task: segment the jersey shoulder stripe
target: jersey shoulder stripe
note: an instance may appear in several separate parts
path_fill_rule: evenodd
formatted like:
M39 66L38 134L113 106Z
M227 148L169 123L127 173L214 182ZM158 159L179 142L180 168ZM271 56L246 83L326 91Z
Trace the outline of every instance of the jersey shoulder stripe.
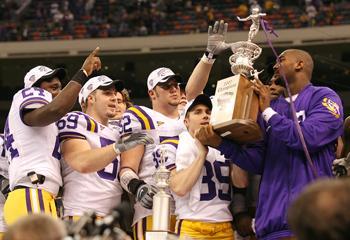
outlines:
M81 139L85 140L86 139L86 135L85 137L84 135L77 132L61 132L58 134L60 142L63 142L64 140L71 139Z
M31 105L45 105L49 103L45 98L37 97L31 97L33 98L29 98L25 100L25 101L21 103L20 108L20 109L27 108Z
M83 116L85 119L87 123L87 129L88 131L97 133L98 131L98 123L93 119L86 114L85 114L81 112L74 112L77 113L79 115Z
M141 124L142 129L145 130L150 130L155 129L155 127L152 119L141 107L134 105L136 106L130 107L127 111L127 112L132 114L133 115L138 119Z
M160 144L168 144L176 148L177 149L179 142L179 140L173 139L165 139L167 140L163 140Z

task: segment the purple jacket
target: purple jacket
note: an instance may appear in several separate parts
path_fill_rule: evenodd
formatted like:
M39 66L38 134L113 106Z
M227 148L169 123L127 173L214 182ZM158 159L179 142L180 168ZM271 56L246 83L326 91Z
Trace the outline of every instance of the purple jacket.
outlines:
M254 144L240 146L225 139L218 148L226 157L231 159L237 165L248 171L262 175L257 206L256 219L256 231L259 239L267 240L276 239L293 235L287 224L287 210L292 200L296 198L306 185L314 179L311 168L307 162L292 116L289 104L284 98L280 97L271 103L271 108L278 113L272 116L267 123L260 118L259 124L265 134L264 141ZM301 91L294 102L298 118L311 158L318 173L319 177L332 177L331 163L335 158L335 144L338 136L342 135L343 113L341 101L337 94L329 88L321 87L316 87L310 84Z

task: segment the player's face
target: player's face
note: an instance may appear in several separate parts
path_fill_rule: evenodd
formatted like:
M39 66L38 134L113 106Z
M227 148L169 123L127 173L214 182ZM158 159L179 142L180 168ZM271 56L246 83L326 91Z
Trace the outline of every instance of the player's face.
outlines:
M60 93L62 86L60 80L56 77L55 76L52 80L48 81L44 81L41 83L40 84L40 88L41 88L51 93L53 98L54 98Z
M283 81L278 74L275 73L272 77L270 81L270 87L269 85L271 96L271 100L276 99L281 95L284 93L285 88L282 86L281 85L281 81Z
M117 92L116 97L116 113L114 119L121 119L121 118L123 114L126 110L126 104L122 95L120 92Z
M189 112L187 114L185 118L184 122L189 132L192 134L198 129L202 126L208 125L210 121L211 110L206 106L202 104L198 104Z
M105 117L109 119L114 117L116 113L117 103L117 92L114 86L113 87L106 89L97 89L95 95L95 101L93 102L93 106L95 111L100 117L105 118Z
M290 80L293 80L293 76L295 72L295 69L296 59L292 52L284 51L286 52L282 52L279 57L279 62L276 63L273 68L274 68L275 73L281 76L284 74L286 76L288 83L292 81Z
M163 105L169 105L177 107L179 103L180 99L180 89L176 80L172 79L171 79L166 82L157 84L157 85L154 89L156 97L156 101L160 101L161 102L165 104Z

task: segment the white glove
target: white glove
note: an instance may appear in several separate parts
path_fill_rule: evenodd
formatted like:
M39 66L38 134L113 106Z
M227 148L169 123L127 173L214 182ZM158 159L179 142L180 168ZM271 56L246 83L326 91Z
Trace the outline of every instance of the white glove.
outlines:
M225 43L225 36L227 32L228 26L229 25L222 20L220 22L218 21L215 22L214 27L210 26L208 28L208 39L206 51L207 51L207 57L212 59L213 57L218 55L229 47L230 45Z
M350 174L350 153L349 153L346 158L335 159L333 162L332 170L334 175L338 177L347 176Z
M153 144L154 142L153 138L147 134L145 133L134 133L120 138L115 142L113 146L116 153L119 154L122 152L126 151L137 146L138 145L142 145Z

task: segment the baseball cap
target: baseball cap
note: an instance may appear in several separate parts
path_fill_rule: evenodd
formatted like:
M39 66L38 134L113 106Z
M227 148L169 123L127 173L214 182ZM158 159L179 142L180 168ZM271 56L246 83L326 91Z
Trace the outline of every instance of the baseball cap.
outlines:
M200 94L194 99L193 99L187 103L181 115L186 116L187 113L191 111L194 107L200 104L202 104L206 106L211 110L212 110L212 102L209 96L208 96L204 94Z
M87 81L82 88L79 94L79 103L81 106L81 103L86 101L87 97L94 91L99 88L104 87L108 87L114 84L117 91L122 91L124 88L124 84L119 80L113 80L110 78L104 75L100 75L92 78Z
M152 90L158 83L162 83L167 81L170 79L174 79L178 82L180 82L182 81L182 77L181 76L176 74L170 69L165 67L160 67L162 68L158 68L150 73L148 77L147 82L148 90Z
M24 87L27 88L31 87L40 80L51 79L49 78L58 77L61 81L65 78L66 74L66 73L65 69L61 68L52 69L48 67L41 65L33 68L28 72L26 74L24 78Z

